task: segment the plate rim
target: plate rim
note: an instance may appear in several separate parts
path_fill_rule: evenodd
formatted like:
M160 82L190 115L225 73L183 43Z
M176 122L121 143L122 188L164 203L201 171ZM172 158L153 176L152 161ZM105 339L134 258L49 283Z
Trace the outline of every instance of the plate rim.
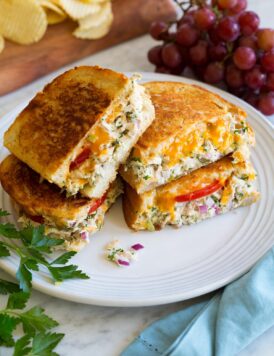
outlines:
M135 299L128 296L126 300L107 298L96 298L88 296L76 295L70 291L69 293L65 293L52 283L41 280L36 281L34 272L32 284L34 289L51 296L70 301L86 304L111 307L133 307L161 305L168 304L197 297L221 288L231 282L248 272L250 269L271 247L267 247L260 257L251 259L246 268L238 272L211 283L205 287L196 288L194 292L188 292L184 291L180 293L172 294L168 296L152 297L139 298ZM123 72L125 75L130 76L137 72L141 74L144 81L150 81L152 77L160 81L172 81L183 82L197 85L225 97L225 99L235 101L241 106L248 109L261 119L260 124L270 129L270 136L274 139L274 126L263 114L241 99L221 89L193 79L171 75L149 72L136 71L134 72ZM1 131L11 116L15 116L17 112L23 110L33 96L25 100L3 116L0 126ZM14 277L15 271L13 263L7 259L0 259L0 267L6 272ZM63 283L69 284L69 280Z

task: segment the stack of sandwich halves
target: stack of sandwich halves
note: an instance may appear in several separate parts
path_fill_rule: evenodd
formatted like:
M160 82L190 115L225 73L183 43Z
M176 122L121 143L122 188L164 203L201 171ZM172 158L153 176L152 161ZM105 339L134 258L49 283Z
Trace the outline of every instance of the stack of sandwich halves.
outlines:
M256 176L254 169L249 159L250 155L250 146L256 144L253 131L246 121L246 113L241 109L224 100L219 96L199 87L176 82L152 82L144 85L154 104L156 118L134 147L125 165L120 169L120 173L126 182L123 204L124 213L128 226L135 230L151 230L160 229L168 224L178 227L184 224L192 224L200 221L226 212L237 207L251 204L257 200L259 195L253 183Z
M1 163L0 174L2 186L12 198L19 211L20 221L23 225L30 224L45 224L45 233L65 240L65 249L78 250L88 242L88 236L100 229L106 212L123 190L120 178L116 178L120 164L125 161L134 145L155 117L152 103L144 88L136 83L136 78L129 78L119 73L98 67L79 67L64 73L44 88L43 92L38 93L6 132L4 138L4 145L13 153Z
M259 195L253 184L256 175L249 160L250 152L249 147L255 144L252 128L247 124L245 112L214 94L196 86L172 82L151 82L142 86L137 83L135 77L129 78L119 73L97 67L80 67L64 73L38 93L5 133L4 145L13 153L1 163L0 174L2 186L12 198L19 212L21 224L45 224L45 234L65 239L65 248L77 250L87 243L89 234L99 231L106 212L122 191L122 181L117 175L118 170L126 182L123 203L124 214L128 226L135 230L153 230L162 228L167 224L178 226L194 223L256 201Z

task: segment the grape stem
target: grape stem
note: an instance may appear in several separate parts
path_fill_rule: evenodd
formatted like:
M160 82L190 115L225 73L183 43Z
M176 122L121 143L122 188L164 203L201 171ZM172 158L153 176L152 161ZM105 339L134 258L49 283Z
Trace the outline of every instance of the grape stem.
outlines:
M174 0L177 5L182 9L183 13L187 12L191 8L195 6L202 7L204 7L205 6L207 1L205 0Z

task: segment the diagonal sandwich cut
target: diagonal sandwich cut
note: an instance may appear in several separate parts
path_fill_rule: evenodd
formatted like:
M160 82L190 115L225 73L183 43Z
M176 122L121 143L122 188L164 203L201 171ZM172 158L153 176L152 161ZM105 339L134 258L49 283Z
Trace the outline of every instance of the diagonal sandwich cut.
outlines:
M166 225L171 225L178 227L187 224L193 224L216 215L222 214L241 206L250 205L259 199L259 194L254 184L256 174L252 165L249 161L234 163L232 156L227 156L216 162L192 172L189 174L167 184L140 195L126 183L123 201L123 207L125 219L129 227L135 230L157 230L161 229Z
M23 226L41 224L45 224L45 233L50 236L65 239L64 248L68 250L79 250L87 244L89 240L89 235L99 231L103 223L105 214L118 197L122 192L122 181L118 178L112 182L108 190L98 199L91 199L77 195L73 197L66 197L65 192L61 193L59 187L44 180L35 172L24 163L16 158L14 155L10 155L0 164L0 177L1 183L5 191L9 194L13 201L14 205L20 216L19 221Z
M167 183L191 172L192 171L216 161L232 152L235 162L244 161L249 158L250 153L249 146L255 145L255 138L252 128L247 124L245 112L240 108L232 104L215 94L197 86L176 82L150 82L143 85L150 95L155 108L155 120L140 138L132 150L127 162L120 169L120 173L124 179L128 183L140 194Z
M96 66L94 67L83 66L68 71L58 77L45 87L43 91L37 94L17 118L5 134L4 139L4 145L17 157L48 181L66 190L68 195L74 195L79 192L83 195L90 198L100 198L108 188L111 182L115 179L119 165L125 161L131 149L141 135L151 123L154 118L154 108L149 97L143 87L137 83L137 76L129 78L122 74Z

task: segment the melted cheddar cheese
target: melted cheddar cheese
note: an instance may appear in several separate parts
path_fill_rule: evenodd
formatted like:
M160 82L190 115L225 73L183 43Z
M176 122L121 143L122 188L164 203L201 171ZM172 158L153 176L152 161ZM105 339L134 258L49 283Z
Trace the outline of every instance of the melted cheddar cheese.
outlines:
M222 153L224 153L231 145L233 141L233 136L230 132L230 128L229 126L230 124L228 120L220 119L219 118L216 122L212 123L208 123L208 128L204 135L204 139L211 141L214 146Z
M108 144L111 140L111 138L107 131L102 127L100 126L96 126L92 131L92 140L89 140L89 146L91 150L92 153L96 155L102 155L106 153L104 149L103 151L100 146Z

